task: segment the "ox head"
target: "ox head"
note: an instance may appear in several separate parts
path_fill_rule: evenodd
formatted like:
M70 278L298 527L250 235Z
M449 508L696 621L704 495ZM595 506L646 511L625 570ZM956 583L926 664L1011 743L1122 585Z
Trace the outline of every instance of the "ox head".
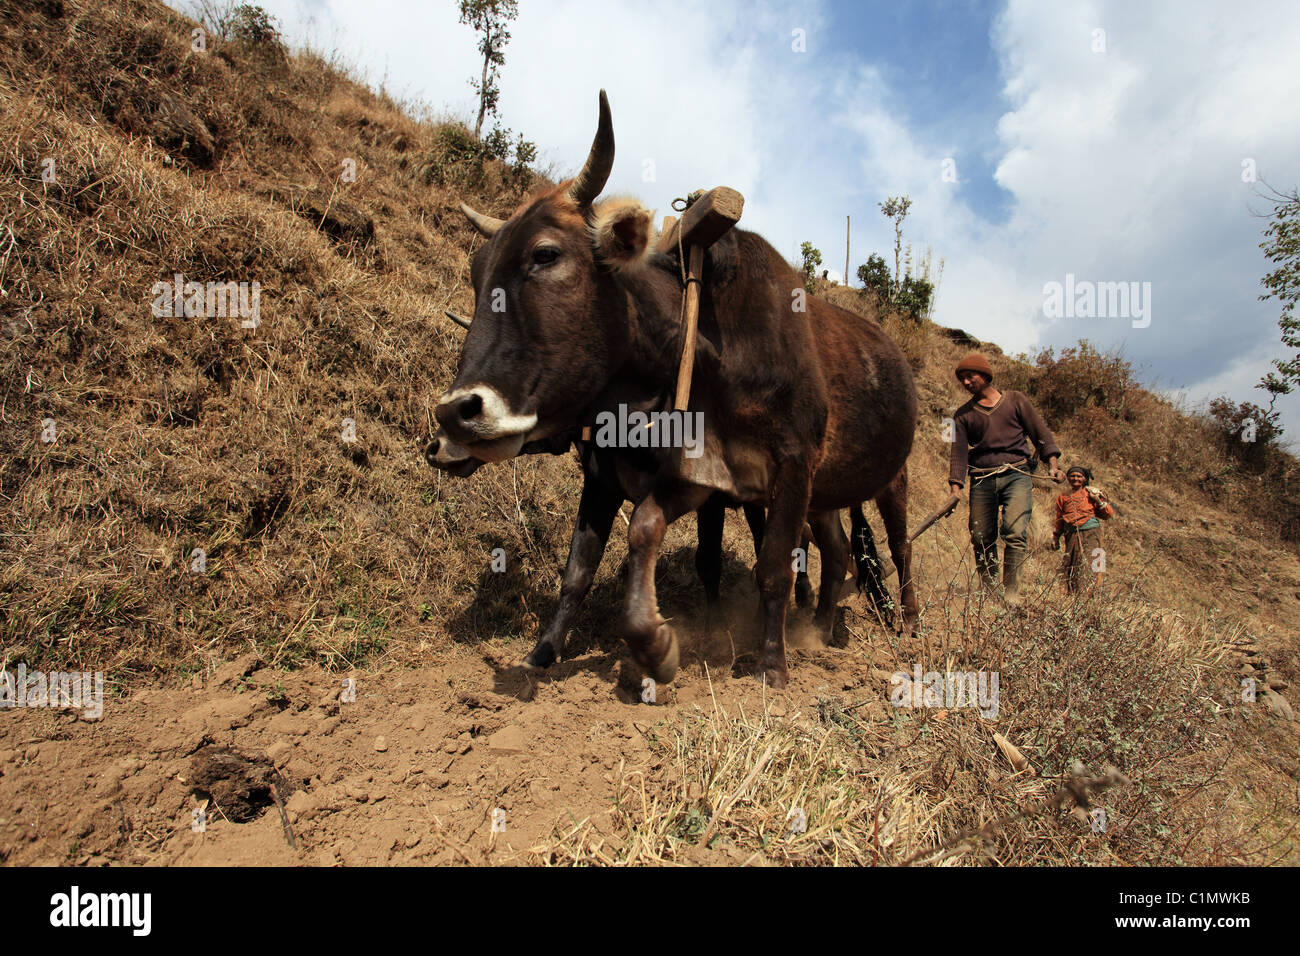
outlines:
M583 410L602 389L629 350L629 297L614 280L613 271L641 261L651 247L653 215L638 204L622 201L594 204L611 171L615 148L607 96L601 91L598 129L582 172L573 180L524 203L508 220L495 219L462 205L462 212L488 241L475 255L470 273L477 301L468 328L455 380L440 398L435 414L447 438L479 460L498 461L518 455L527 442L545 439L571 428Z

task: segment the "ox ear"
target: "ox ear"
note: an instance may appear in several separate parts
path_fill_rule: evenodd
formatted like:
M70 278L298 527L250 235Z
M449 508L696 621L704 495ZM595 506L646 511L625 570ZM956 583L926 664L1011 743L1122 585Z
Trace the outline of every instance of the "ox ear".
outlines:
M652 253L656 234L653 211L647 209L634 199L615 199L603 203L593 211L590 227L593 243L597 257L615 270L621 270L638 267L646 261Z

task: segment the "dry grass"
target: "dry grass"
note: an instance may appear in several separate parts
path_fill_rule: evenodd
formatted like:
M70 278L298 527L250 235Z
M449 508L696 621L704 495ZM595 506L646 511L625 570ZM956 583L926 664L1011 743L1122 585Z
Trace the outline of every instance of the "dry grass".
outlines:
M189 23L159 3L67 3L59 19L33 9L3 15L7 65L23 85L0 78L0 281L5 289L0 488L5 500L0 638L20 644L29 662L105 669L119 676L193 669L252 645L277 662L351 666L387 655L414 660L419 643L443 632L435 623L467 615L483 634L516 629L520 610L549 591L568 536L563 522L576 477L561 460L532 460L482 471L473 483L444 482L420 459L421 439L430 432L432 402L459 347L459 333L440 316L446 306L466 309L470 230L452 210L460 189L427 185L429 169L453 168L439 146L457 128L416 122L310 53L269 65L229 44L205 56L189 50ZM260 283L262 324L245 330L236 318L155 317L152 284L180 272L189 280ZM487 161L477 179L498 203L513 173ZM479 576L497 545L525 575ZM356 182L340 178L343 157L356 160ZM206 572L191 573L193 549L206 551ZM343 442L343 418L355 419L357 442ZM56 442L41 441L45 419L55 422ZM41 179L47 157L54 159L54 181ZM189 138L167 124L191 122Z
M1240 632L1191 621L1127 600L1107 601L1099 596L1025 617L976 602L956 624L931 617L930 638L896 650L898 670L992 670L1001 674L1000 714L992 721L966 709L892 709L883 703L887 692L853 700L823 697L812 712L786 714L781 702L755 699L753 712L714 704L648 730L663 770L621 774L617 805L604 831L585 821L558 828L552 841L531 851L548 865L661 865L706 863L808 865L1116 865L1263 863L1295 853L1294 802L1284 799L1250 823L1229 828L1217 806L1244 798L1246 782L1228 772L1233 736L1244 716L1237 687L1222 665ZM1017 772L994 739L995 731L1013 742L1029 764ZM1116 766L1124 776L1110 782L1094 778L1079 801L1080 779ZM1088 809L1106 812L1105 832L1094 832ZM807 825L801 832L792 825L801 810Z

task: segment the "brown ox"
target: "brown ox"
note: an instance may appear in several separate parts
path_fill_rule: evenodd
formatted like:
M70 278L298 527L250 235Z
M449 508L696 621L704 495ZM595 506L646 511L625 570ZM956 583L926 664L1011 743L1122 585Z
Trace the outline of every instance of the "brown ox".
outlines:
M656 467L630 521L624 632L633 656L657 681L671 681L680 662L676 636L658 612L653 573L666 526L720 491L737 501L764 503L769 513L756 568L764 627L761 672L774 687L788 682L783 629L794 572L791 561L806 515L823 556L823 580L816 621L829 632L834 606L848 551L837 510L874 498L880 506L902 589L903 625L909 629L917 614L906 534L906 463L916 423L916 392L906 357L875 323L803 294L799 277L764 239L735 229L711 247L706 257L690 409L705 416L703 453L692 459L679 448L651 449ZM681 347L679 261L653 251L652 214L632 200L593 205L612 168L614 145L609 105L602 90L598 132L578 178L526 203L505 222L461 208L489 241L474 257L471 274L477 302L454 382L441 397L435 414L449 437L480 459L495 461L515 456L525 445L595 421L595 411L622 405L665 408L671 399Z

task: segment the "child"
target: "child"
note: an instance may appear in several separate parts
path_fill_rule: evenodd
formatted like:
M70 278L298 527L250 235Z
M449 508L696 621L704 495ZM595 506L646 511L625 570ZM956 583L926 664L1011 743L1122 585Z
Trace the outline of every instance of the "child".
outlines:
M1078 466L1067 469L1066 476L1071 490L1058 495L1056 501L1056 519L1052 548L1058 549L1063 533L1067 544L1062 567L1069 593L1078 593L1084 585L1091 586L1095 580L1089 572L1097 552L1101 547L1099 518L1108 519L1116 513L1101 491L1090 486L1092 476L1088 469Z

